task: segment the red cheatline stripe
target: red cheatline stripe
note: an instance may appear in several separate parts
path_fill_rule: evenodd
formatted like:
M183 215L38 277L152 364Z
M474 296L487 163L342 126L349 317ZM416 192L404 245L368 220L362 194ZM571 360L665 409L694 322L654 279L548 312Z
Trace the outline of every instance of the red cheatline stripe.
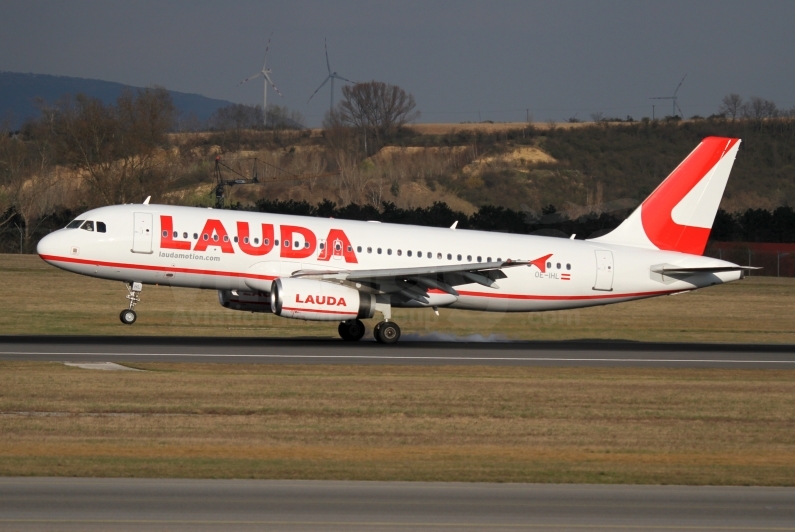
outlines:
M288 307L283 307L282 310L285 310L301 312L313 312L330 314L353 315L357 315L357 312L347 312L335 310L319 309L296 308Z
M157 271L170 271L180 273L199 274L271 280L276 278L272 276L258 275L241 272L230 272L154 266L116 263L46 255L39 255L44 260L49 261L74 263L90 265ZM643 292L572 296L558 296L490 293L459 291L459 294L464 296L503 299L526 300L582 300L605 299L616 299L630 297L648 297L673 293L682 290L667 290L665 291ZM290 309L294 310L301 310L306 311L306 309Z
M241 272L230 272L211 270L204 270L185 268L181 268L162 266L154 266L138 264L131 264L88 260L68 257L63 257L47 255L39 255L43 260L50 261L72 263L116 268L133 269L153 271L164 271L180 273L203 275L210 275L247 278L267 280L273 280L277 277L272 276L260 275Z

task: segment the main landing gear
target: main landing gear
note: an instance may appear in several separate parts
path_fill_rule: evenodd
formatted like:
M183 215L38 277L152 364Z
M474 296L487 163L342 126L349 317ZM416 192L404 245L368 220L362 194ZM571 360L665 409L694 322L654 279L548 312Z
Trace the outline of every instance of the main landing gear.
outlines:
M384 321L377 324L373 330L373 334L376 341L383 344L394 344L399 340L401 333L399 326L394 322L388 321Z
M399 339L401 334L400 329L396 323L389 321L384 321L377 324L373 330L373 334L376 341L383 344L395 344ZM338 331L341 338L346 341L358 341L364 336L365 330L365 326L359 319L342 322L339 324Z
M140 302L140 293L142 290L142 283L138 282L134 282L132 283L125 283L128 293L126 298L130 301L128 309L122 310L119 316L122 323L126 325L132 325L137 320L137 315L133 308Z
M365 326L360 320L356 319L354 320L350 320L340 323L338 329L339 334L344 341L358 341L365 335Z

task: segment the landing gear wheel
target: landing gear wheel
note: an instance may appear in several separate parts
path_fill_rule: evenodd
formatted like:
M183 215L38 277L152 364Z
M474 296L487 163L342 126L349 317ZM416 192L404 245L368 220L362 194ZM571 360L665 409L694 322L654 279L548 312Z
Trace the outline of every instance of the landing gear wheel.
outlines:
M126 325L131 325L135 322L137 318L137 314L133 310L129 309L124 309L126 310L121 311L120 316L119 316L122 323Z
M401 334L400 329L396 323L392 322L381 322L376 329L376 340L384 344L395 344L399 339Z
M365 326L359 319L345 322L341 322L338 327L339 334L344 341L358 341L364 336L365 330Z
M380 332L381 326L386 322L378 322L380 323L376 324L373 330L373 335L375 340L379 343L383 343L383 342L380 337Z

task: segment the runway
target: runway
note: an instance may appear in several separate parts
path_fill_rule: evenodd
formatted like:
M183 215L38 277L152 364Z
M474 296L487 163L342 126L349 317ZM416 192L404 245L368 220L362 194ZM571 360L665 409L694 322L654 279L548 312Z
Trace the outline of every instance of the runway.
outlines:
M481 342L431 341L421 338L389 346L368 342L349 343L334 339L292 339L160 337L10 336L0 337L0 360L95 362L139 362L146 361L169 362L300 364L371 364L438 365L547 366L710 368L795 369L795 345L700 344L690 343L653 343L593 340L549 342Z
M124 531L153 530L395 530L717 530L795 530L795 488L498 484L308 481L17 478L4 478L0 480L0 529L25 531L46 530L111 530Z

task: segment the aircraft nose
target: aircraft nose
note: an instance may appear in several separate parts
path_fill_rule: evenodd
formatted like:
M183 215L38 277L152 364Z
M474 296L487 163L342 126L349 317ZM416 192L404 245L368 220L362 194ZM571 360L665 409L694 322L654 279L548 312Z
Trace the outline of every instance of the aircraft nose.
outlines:
M61 241L62 241L60 231L57 231L42 238L37 245L37 252L40 257L45 260L52 256L56 256L63 253Z

